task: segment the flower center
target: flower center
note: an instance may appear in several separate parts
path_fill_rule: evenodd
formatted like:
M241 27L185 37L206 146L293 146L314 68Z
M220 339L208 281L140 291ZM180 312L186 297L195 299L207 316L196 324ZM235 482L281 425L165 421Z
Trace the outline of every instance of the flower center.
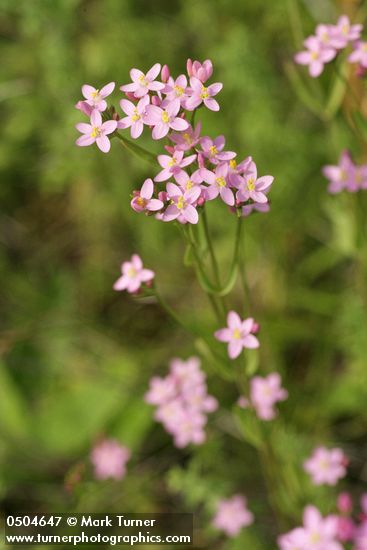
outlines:
M210 156L214 156L213 157L217 155L218 153L218 151L215 145L214 145L209 148Z
M183 138L186 142L187 144L191 144L192 141L191 138L190 134L186 132L186 133L183 134Z
M180 196L177 201L176 205L179 210L182 210L186 205L185 201L184 200L183 196Z
M317 60L319 55L318 52L314 51L312 52L311 53L311 59L315 61L316 60Z
M253 191L255 188L255 182L254 178L250 178L247 182L247 187L249 191Z
M101 128L97 127L93 127L91 134L91 137L96 138L101 136Z
M230 168L234 170L236 169L237 165L237 164L236 160L232 159L229 164L230 164Z
M202 99L206 99L210 96L209 95L207 88L208 87L202 86L201 97Z
M237 327L235 330L234 328L232 335L233 339L236 339L237 340L241 338L241 333L239 329Z
M222 177L217 177L216 180L215 180L218 187L224 187L226 186L226 182L224 178L224 177L220 176Z
M341 32L344 34L348 34L349 30L349 26L348 24L344 24L342 27Z
M170 117L168 113L166 112L168 111L163 111L162 114L161 118L164 123L168 123L170 119Z
M172 158L168 163L169 166L171 167L177 164L177 161L175 157L172 157Z
M147 200L142 197L138 197L136 201L138 205L144 208L146 205L147 204Z
M184 91L184 90L181 86L175 85L174 88L175 93L178 97L183 95Z
M99 90L95 90L97 91L92 92L92 98L95 103L98 103L101 99L101 97L99 93Z
M321 541L320 533L316 532L313 532L310 537L310 542L313 543L317 543Z
M325 33L322 33L321 38L322 41L326 43L330 42L329 41L329 36L327 32L323 32Z
M140 81L141 86L146 87L147 87L149 83L148 80L147 80L145 75L141 75L139 78L139 83Z
M363 52L367 52L367 42L362 45L362 50Z
M186 185L186 189L188 190L192 188L193 186L193 182L189 179L188 181L187 179Z
M134 114L132 116L132 121L135 122L139 120L140 120L141 117L139 113L137 108L134 109Z
M131 278L135 278L137 274L136 270L132 267L130 267L127 272L128 277Z

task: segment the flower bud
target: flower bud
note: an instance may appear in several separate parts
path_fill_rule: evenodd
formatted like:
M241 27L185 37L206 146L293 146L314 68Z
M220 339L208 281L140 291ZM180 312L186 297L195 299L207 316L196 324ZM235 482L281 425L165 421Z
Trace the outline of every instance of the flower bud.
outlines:
M340 512L344 514L349 514L352 512L353 506L353 502L351 496L348 492L343 492L338 495L337 502L337 507Z
M163 83L166 83L168 80L170 76L170 73L168 65L165 64L162 68L161 73L161 79Z

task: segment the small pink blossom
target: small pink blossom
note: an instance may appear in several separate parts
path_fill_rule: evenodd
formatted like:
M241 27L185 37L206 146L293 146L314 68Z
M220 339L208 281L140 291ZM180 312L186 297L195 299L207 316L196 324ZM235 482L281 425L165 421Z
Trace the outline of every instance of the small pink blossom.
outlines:
M134 192L134 196L131 202L131 206L136 212L151 211L157 211L163 208L164 204L161 200L153 198L154 188L154 182L150 179L146 179L140 191Z
M164 155L158 155L158 161L163 169L157 175L154 179L157 182L162 182L168 180L172 175L175 176L183 171L182 168L186 167L196 160L197 155L195 154L185 157L183 151L174 151L172 156Z
M201 122L199 122L193 131L191 124L185 131L181 133L171 133L168 138L176 144L175 150L187 151L196 146L200 140L201 126Z
M363 24L351 24L348 16L342 15L339 19L333 30L333 43L339 50L347 46L349 42L353 42L359 40L363 28Z
M131 258L131 262L124 262L121 267L122 276L116 281L113 288L118 291L125 290L130 293L134 293L138 291L143 283L151 282L154 278L155 274L152 270L143 268L143 264L141 258L135 253Z
M88 104L87 101L79 101L75 104L75 108L79 110L89 117L90 117L94 109L94 107Z
M353 508L353 501L351 495L347 492L343 492L338 495L337 502L337 507L339 511L343 514L349 514L352 512Z
M164 212L162 219L167 222L177 219L182 223L186 223L197 224L199 219L198 213L196 209L195 204L201 194L201 190L196 187L194 187L184 192L176 185L172 183L167 183L167 193L171 203Z
M241 495L235 495L228 499L223 499L218 502L215 515L213 519L213 525L218 529L223 531L229 537L236 537L243 527L247 527L253 523L254 519L253 513L247 509L247 499Z
M305 471L311 476L312 480L315 485L320 485L324 484L329 485L336 485L337 482L346 475L346 468L347 460L342 450L338 448L328 449L324 447L318 447L313 452L311 457L305 461L304 466Z
M349 55L348 60L349 62L354 63L359 63L359 65L366 69L367 67L367 42L365 41L357 41L354 45L354 51Z
M192 62L192 60L188 58L186 67L189 77L193 76L200 80L204 84L212 75L213 71L213 66L211 60L208 59L201 63L197 61Z
M94 467L94 474L97 479L101 480L111 478L118 480L122 479L126 473L126 464L132 454L127 447L120 445L115 439L105 439L96 445L91 452L91 461Z
M235 200L233 192L228 181L228 163L223 163L218 165L217 165L214 172L204 168L201 169L201 174L203 178L209 185L205 192L205 198L208 200L213 200L219 195L224 203L232 207L235 203Z
M307 49L296 54L294 60L295 58L296 63L309 66L309 72L312 77L318 77L323 71L324 65L334 59L336 52L334 48L328 47L322 44L318 38L314 36L310 36L303 42Z
M130 127L130 131L132 139L137 139L142 134L144 126L144 122L143 122L146 112L146 108L149 104L150 100L149 95L145 95L147 96L142 97L136 105L132 102L125 99L120 100L120 105L122 109L127 116L123 118L118 121L118 128L126 129Z
M337 523L337 537L339 541L345 542L352 541L354 537L356 531L356 527L353 521L350 517L340 516L339 515Z
M190 96L186 101L186 109L190 111L194 110L203 103L209 109L213 111L219 111L220 108L218 103L213 97L217 95L221 90L224 84L220 83L214 83L207 87L197 78L193 76L190 79L190 85L192 90L192 94Z
M120 89L125 92L133 92L136 98L140 98L146 95L151 91L160 91L165 88L165 84L155 80L159 73L161 69L161 65L157 63L145 74L140 70L135 68L131 69L130 76L133 82L129 84L121 86Z
M100 112L96 109L91 113L90 124L84 123L80 123L76 125L76 129L83 134L76 141L77 146L88 146L96 142L97 146L102 152L107 153L110 149L111 145L107 136L115 131L117 127L117 122L114 120L110 120L102 123L102 118Z
M189 123L185 120L177 116L180 109L180 102L178 98L168 103L163 102L160 108L150 104L146 109L146 114L144 120L145 123L149 125L154 126L152 134L153 139L161 139L166 136L170 129L178 131L184 131L189 127Z
M187 191L193 188L198 187L202 193L204 186L201 185L203 181L203 177L202 177L200 169L194 171L191 175L188 175L187 172L183 171L178 172L175 176L177 182L183 191Z
M108 96L112 93L115 87L115 83L111 82L99 90L91 86L86 84L82 86L82 93L85 99L87 104L101 112L106 110L107 106L105 99Z
M174 80L171 76L168 80L164 92L168 101L172 101L178 98L183 108L187 97L187 88L188 86L187 81L187 77L184 75L180 75Z
M249 216L251 213L255 211L255 212L266 213L270 211L270 207L269 203L250 203L243 206L242 205L241 212L242 216L245 217Z
M359 188L356 183L356 167L348 151L343 151L340 157L338 165L328 165L322 168L322 173L329 181L328 191L333 194L341 192L342 190L355 191Z
M253 171L240 179L238 186L238 190L236 197L239 202L245 202L251 199L256 203L263 204L268 202L268 199L266 195L270 188L274 180L274 177L269 175L257 178L257 169L255 163L253 163Z
M167 82L170 77L170 71L168 65L164 64L161 70L161 76L162 82L167 83Z
M255 410L257 415L260 419L268 421L274 419L277 413L274 409L275 404L280 401L286 400L288 396L288 391L281 387L281 378L278 373L274 372L265 377L256 376L251 379L250 386L250 401Z
M234 187L238 187L241 182L240 175L248 174L249 168L251 174L251 168L252 164L256 166L253 162L251 157L249 156L239 163L237 163L235 159L231 159L229 162L228 174L228 178L230 185Z
M225 144L225 139L222 134L213 140L207 136L201 138L200 142L203 152L203 156L209 160L212 164L218 164L233 159L236 155L236 153L231 151L223 151Z
M254 349L259 347L259 341L252 333L254 322L252 318L242 320L236 312L230 311L227 317L227 327L220 329L215 332L215 338L220 341L228 343L228 354L231 359L234 359L238 357L244 348Z

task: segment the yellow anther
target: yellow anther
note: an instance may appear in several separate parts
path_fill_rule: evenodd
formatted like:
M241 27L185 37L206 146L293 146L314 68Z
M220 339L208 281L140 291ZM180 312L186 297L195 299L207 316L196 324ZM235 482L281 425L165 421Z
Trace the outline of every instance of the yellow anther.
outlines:
M168 111L163 111L161 119L162 118L163 123L168 123L170 119L170 117L168 113L166 112Z
M247 182L247 187L249 191L253 191L255 188L255 180L254 178L250 178Z
M212 156L216 156L218 153L218 151L215 145L214 145L209 148L210 154Z
M319 56L318 52L314 51L312 52L311 53L311 59L314 60L318 59L318 55Z
M230 168L234 170L235 168L236 170L237 164L236 160L232 159L231 161L230 159Z
M128 277L133 278L135 277L137 273L136 274L136 270L132 267L130 267L127 272Z
M132 120L135 122L139 120L140 120L141 117L139 113L137 108L134 109L134 114L132 116Z
M183 134L183 137L185 141L189 144L191 144L191 140L192 142L190 134L186 132L186 133Z
M203 99L207 99L209 96L209 94L206 87L204 86L202 86L201 97Z
M95 138L100 137L101 133L101 132L100 128L96 127L93 127L91 134L91 137Z
M216 184L220 187L222 187L226 186L226 182L224 178L225 177L219 177L217 178L216 179Z
M173 157L168 163L168 164L170 167L173 166L177 163L177 160Z
M233 330L232 337L235 339L240 339L241 337L241 333L239 329L237 328Z
M179 210L183 209L185 205L185 204L183 196L180 196L177 201L176 205Z
M184 92L184 89L181 87L177 85L175 85L174 88L174 90L176 94L176 96L182 96Z
M193 183L190 179L186 182L186 189L188 190L192 188L194 184Z
M147 200L141 197L138 197L136 201L139 206L144 207L146 206L147 202Z
M146 75L142 75L139 77L139 81L141 85L145 87L148 86L148 81L145 76Z

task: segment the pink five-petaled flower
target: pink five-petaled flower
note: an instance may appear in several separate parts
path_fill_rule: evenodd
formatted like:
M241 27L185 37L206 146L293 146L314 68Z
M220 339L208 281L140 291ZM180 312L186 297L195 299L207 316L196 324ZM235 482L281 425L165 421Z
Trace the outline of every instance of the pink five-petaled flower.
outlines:
M281 550L343 550L343 546L337 541L338 529L338 517L330 515L323 518L318 509L313 506L307 506L304 511L303 518L303 526L295 529L283 535L278 538L278 545Z
M202 102L209 109L213 111L218 111L220 108L218 103L213 97L217 95L221 90L224 84L220 83L214 83L207 87L196 77L191 77L190 81L190 85L192 89L192 93L185 103L187 110L192 111L196 109Z
M182 172L182 168L187 166L194 162L196 158L196 154L194 154L184 158L184 151L174 151L172 156L166 155L158 155L158 161L163 169L157 175L154 179L157 182L162 182L168 180L173 174L175 177L178 173Z
M241 495L235 495L228 499L222 499L217 504L216 513L213 519L213 525L218 529L224 531L227 536L232 537L237 536L241 529L253 523L254 517L251 511L248 510L247 505L247 499Z
M180 109L180 99L176 99L169 103L163 102L161 107L150 105L146 108L146 114L144 118L144 123L153 126L152 136L155 140L164 138L171 128L177 131L184 131L189 127L189 123L185 120L177 116Z
M194 205L201 194L201 189L197 187L194 187L184 192L176 185L172 183L167 183L167 193L171 203L164 212L162 219L167 222L176 219L181 223L187 222L193 224L198 223L199 215Z
M285 389L281 387L281 376L277 373L272 373L265 377L256 376L251 380L250 387L250 400L252 405L255 409L257 415L260 419L268 421L273 419L277 414L273 406L278 402L287 399L288 393Z
M259 340L251 333L254 326L254 321L251 317L243 321L235 311L229 311L227 318L227 327L220 329L215 332L215 338L219 341L228 343L228 354L231 359L234 359L239 356L243 348L255 349L259 347Z
M107 107L107 102L106 104L105 98L110 95L113 91L115 87L115 83L111 82L99 90L91 86L86 84L82 86L82 94L86 100L85 102L94 109L96 109L99 111L105 111Z
M354 51L349 55L348 60L349 62L354 63L359 63L363 68L367 68L367 42L365 41L359 41L354 44Z
M222 134L213 140L209 137L205 136L201 138L200 142L203 152L203 156L208 159L211 163L216 164L233 159L236 155L236 153L231 151L223 151L225 144L225 139Z
M91 113L90 124L84 123L80 123L76 125L76 129L83 134L76 141L77 146L89 146L95 142L100 150L105 153L109 151L111 145L107 135L113 133L117 127L117 122L114 120L110 120L102 123L102 118L100 112L96 109Z
M315 485L320 485L324 484L329 485L336 485L339 479L343 478L346 474L346 468L347 460L342 450L338 448L328 449L324 447L318 447L313 452L312 456L304 462L304 470L311 476L312 480Z
M143 268L143 264L141 258L135 253L131 258L131 262L123 262L121 269L122 275L114 284L113 288L118 291L125 290L130 293L134 293L138 291L142 284L153 280L155 274L152 270Z
M94 474L96 478L101 480L103 479L112 478L118 480L122 479L125 475L126 471L126 463L129 459L131 455L130 451L127 447L120 445L115 439L105 439L96 445L91 452L91 461L94 467Z
M297 53L294 58L296 63L309 66L309 72L312 77L318 77L323 72L324 64L330 62L335 57L336 53L335 49L324 45L316 36L309 36L304 42L305 47L306 46L307 50Z
M274 181L274 177L268 175L257 178L257 171L255 163L250 163L253 164L253 170L247 175L240 179L239 185L239 189L236 196L237 200L241 202L245 202L251 198L255 203L267 203L268 199L265 193L266 193Z
M192 148L198 143L200 139L201 127L201 122L198 123L194 130L191 125L187 129L184 133L174 133L170 134L169 139L176 144L175 149L178 150L187 151Z
M348 151L343 151L341 154L338 165L328 165L322 168L322 173L329 181L328 191L333 194L338 193L345 189L351 191L355 191L359 188L356 183L356 167L352 160Z
M347 15L343 15L339 17L337 24L334 26L333 33L333 44L336 48L341 49L347 46L349 42L357 41L360 37L363 26L362 24L356 24L352 25Z
M131 202L131 206L136 212L151 211L157 211L163 208L164 204L161 200L152 198L154 191L154 184L152 180L148 178L144 181L143 185L140 190L135 192L133 198Z
M125 129L131 127L130 133L132 138L136 139L142 134L144 126L143 120L146 112L146 108L150 101L149 95L145 95L147 96L142 97L136 105L128 100L124 99L120 100L120 105L122 109L127 116L123 118L118 121L118 128Z
M212 76L213 70L213 66L211 60L208 59L201 63L195 60L193 63L191 59L188 59L186 67L189 77L193 76L197 78L204 83Z
M131 69L130 74L131 78L133 82L129 84L121 86L120 89L125 92L132 92L136 98L140 98L146 95L151 91L160 91L165 88L165 84L154 80L158 75L161 69L161 65L157 63L145 74L140 70L135 68Z
M215 173L205 168L201 168L201 174L205 182L209 183L209 187L205 190L205 196L207 200L212 200L216 198L219 194L222 200L229 206L233 206L235 202L234 194L229 185L228 178L228 163L223 163L216 166Z
M175 99L179 99L182 106L184 107L187 95L187 77L184 75L179 75L175 81L171 76L168 80L164 91L162 92L166 94L166 98L169 102Z

